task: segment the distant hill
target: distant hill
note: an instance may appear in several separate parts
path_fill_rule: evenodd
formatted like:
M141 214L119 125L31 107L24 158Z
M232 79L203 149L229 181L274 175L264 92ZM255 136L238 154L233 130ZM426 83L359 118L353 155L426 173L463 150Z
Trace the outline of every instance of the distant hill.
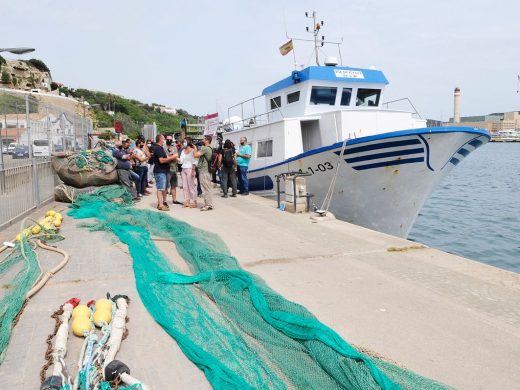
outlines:
M38 59L22 60L6 60L0 56L0 87L27 91L36 90L40 92L48 92L58 94L68 96L78 100L84 99L91 106L90 115L95 128L112 128L115 121L123 122L124 134L135 138L141 131L144 124L151 124L155 122L160 133L174 133L180 131L179 123L183 117L187 118L188 123L198 123L199 117L190 114L184 110L180 109L175 110L156 103L148 104L135 100L112 94L80 88L75 90L52 81L51 72L44 62ZM82 109L77 110L74 103L71 109L81 114ZM14 99L20 99L16 97L4 96L3 100ZM15 103L6 105L15 107ZM31 106L31 112L35 111Z
M198 122L199 118L181 109L177 109L175 114L168 111L166 107L155 103L147 104L120 96L97 91L93 91L86 89L72 89L65 87L60 87L60 92L78 99L83 98L89 103L95 128L113 127L114 121L119 121L123 123L124 133L132 137L136 137L140 132L144 124L151 124L155 122L160 133L172 133L180 131L180 120L185 116L190 124Z
M34 89L38 89L42 91L50 91L51 89L52 79L50 71L46 65L42 61L37 59L23 60L6 60L0 56L0 87L18 89L28 91Z

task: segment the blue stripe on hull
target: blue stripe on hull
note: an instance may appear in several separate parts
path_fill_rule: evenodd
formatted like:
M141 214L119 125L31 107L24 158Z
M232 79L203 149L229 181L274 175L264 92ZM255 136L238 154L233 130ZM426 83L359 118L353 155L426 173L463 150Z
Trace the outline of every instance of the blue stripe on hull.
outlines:
M460 162L460 160L454 157L453 156L450 160L450 164L451 163L454 165L458 165Z
M465 157L469 155L470 153L469 151L463 148L462 148L460 149L459 149L457 153L458 153Z
M419 148L395 151L389 152L379 153L344 159L348 163L354 163L369 160L379 159L382 158L413 154L424 153L424 148Z
M418 158L413 158L397 160L392 161L382 162L364 165L356 166L353 167L353 169L358 170L364 170L376 168L392 166L396 165L400 165L416 163L424 162L424 157L416 157Z
M421 144L418 139L410 139L408 140L397 141L389 142L384 142L373 144L357 147L351 148L347 148L344 153L344 155L362 152L381 149L404 146ZM336 153L339 155L339 152Z
M476 149L484 144L483 143L482 141L478 139L475 139L471 141L468 143Z

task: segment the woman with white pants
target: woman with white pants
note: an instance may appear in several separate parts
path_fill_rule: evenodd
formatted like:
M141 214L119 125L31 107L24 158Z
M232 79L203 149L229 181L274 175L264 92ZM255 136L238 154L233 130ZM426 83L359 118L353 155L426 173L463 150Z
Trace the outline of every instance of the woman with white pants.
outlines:
M193 151L195 150L194 144L190 143L182 151L180 159L182 163L182 171L181 175L183 184L184 202L183 207L197 208L197 195L195 181L195 170L196 162Z

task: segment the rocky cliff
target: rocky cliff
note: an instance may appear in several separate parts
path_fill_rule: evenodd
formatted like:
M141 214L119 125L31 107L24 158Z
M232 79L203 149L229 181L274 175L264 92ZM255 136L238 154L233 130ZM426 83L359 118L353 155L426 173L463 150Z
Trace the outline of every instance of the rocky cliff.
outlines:
M1 60L0 61L0 87L11 88L28 91L36 89L46 92L51 90L52 77L50 73L43 62L36 60L23 61L21 60Z

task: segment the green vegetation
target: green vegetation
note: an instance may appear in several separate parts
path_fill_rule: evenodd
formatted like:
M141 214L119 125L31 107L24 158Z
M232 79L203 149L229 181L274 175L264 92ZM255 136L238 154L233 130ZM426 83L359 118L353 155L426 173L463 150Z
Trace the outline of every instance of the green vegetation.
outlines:
M9 73L5 70L4 69L1 73L1 79L2 83L7 84L8 84L12 81L11 80Z
M25 114L26 110L26 102L24 96L16 95L12 95L8 93L0 93L0 115L9 114ZM38 113L38 103L32 99L29 99L29 113Z
M72 89L65 87L60 87L60 92L70 95L78 99L84 98L90 105L94 114L94 123L97 128L108 127L113 127L114 122L118 121L122 122L125 134L133 138L140 134L143 124L151 124L155 122L160 133L173 133L181 131L179 123L183 116L187 118L189 123L193 123L197 122L199 118L189 114L183 110L178 110L178 115L173 115L165 113L161 113L159 105L154 103L150 105L138 101L133 99L129 99L119 96L97 91L92 91L85 89ZM109 111L115 112L115 116L109 115Z
M3 65L5 65L7 63L5 59L0 55L0 66Z
M31 59L26 61L25 62L32 65L39 70L43 72L50 72L49 68L48 68L44 62L38 59L33 59L35 58Z

